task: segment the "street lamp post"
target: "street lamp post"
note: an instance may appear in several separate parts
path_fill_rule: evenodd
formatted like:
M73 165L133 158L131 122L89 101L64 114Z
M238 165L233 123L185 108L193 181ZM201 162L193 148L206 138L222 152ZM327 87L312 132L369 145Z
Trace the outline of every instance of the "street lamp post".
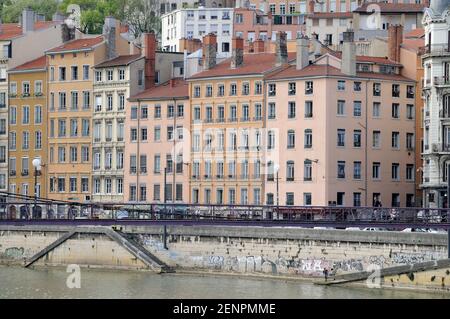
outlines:
M32 214L32 217L35 217L35 214L37 214L37 183L38 171L42 170L41 169L41 161L39 158L35 158L32 162L32 166L33 165L35 169L34 174L34 206Z

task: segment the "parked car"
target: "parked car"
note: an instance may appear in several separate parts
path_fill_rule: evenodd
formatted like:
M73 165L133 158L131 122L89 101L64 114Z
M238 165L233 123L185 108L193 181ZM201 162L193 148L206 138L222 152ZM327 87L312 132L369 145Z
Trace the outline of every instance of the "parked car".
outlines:
M386 228L372 227L367 227L362 230L364 231L387 231L387 229Z
M345 230L354 231L361 231L361 228L357 227L348 227L346 228L345 229Z

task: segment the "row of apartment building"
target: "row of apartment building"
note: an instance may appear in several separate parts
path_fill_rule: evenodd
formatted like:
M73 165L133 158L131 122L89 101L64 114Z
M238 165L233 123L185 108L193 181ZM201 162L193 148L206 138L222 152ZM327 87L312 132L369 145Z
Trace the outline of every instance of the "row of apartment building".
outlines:
M386 36L389 25L401 24L406 32L422 27L423 9L428 5L427 1L420 1L400 3L394 1L382 2L334 1L297 1L293 2L277 1L270 2L257 0L252 0L243 4L238 2L235 8L219 7L211 8L205 7L177 9L162 16L162 49L169 51L182 51L187 48L182 44L185 39L196 39L201 40L205 34L213 33L217 34L218 48L218 53L229 58L231 54L231 38L240 37L245 40L244 44L246 48L257 40L268 40L275 41L277 32L282 31L286 32L288 40L295 41L298 35L305 34L310 38L314 37L334 49L339 49L343 41L342 35L349 27L355 31L355 38L359 40L369 40L377 36ZM295 50L295 42L291 46Z
M120 33L120 23L108 17L102 36L68 38L60 44L43 50L42 55L8 69L5 87L8 98L6 129L10 144L5 149L4 188L14 193L32 196L35 176L32 160L39 157L42 164L37 175L37 194L42 197L60 200L107 202L161 202L165 200L183 203L312 205L370 206L380 200L384 206L412 206L416 204L417 163L417 91L415 72L405 76L404 67L396 57L398 45L390 59L357 55L353 30L344 34L342 52L326 49L319 56L311 47L312 39L301 37L295 41L295 52L289 52L287 34L278 31L273 52L262 46L255 52L246 51L244 39L233 37L231 58L218 60L218 37L212 33L203 37L201 65L203 70L185 79L183 54L157 51L156 36L146 33L139 47L124 40Z

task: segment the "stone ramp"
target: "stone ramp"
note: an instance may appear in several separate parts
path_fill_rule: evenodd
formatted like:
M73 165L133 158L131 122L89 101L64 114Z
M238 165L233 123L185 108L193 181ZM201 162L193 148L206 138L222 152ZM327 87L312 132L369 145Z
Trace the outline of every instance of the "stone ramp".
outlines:
M28 260L25 263L24 267L28 267L47 254L69 239L77 233L84 234L103 234L127 250L127 251L140 260L152 270L158 273L167 273L174 272L174 270L134 240L129 236L123 233L119 232L107 227L77 227L65 233L55 241L37 253Z
M105 229L105 234L109 237L114 240L118 243L128 251L147 265L159 273L171 273L175 272L172 268L167 265L132 238L126 234L119 231L115 231L111 229Z
M433 270L450 267L450 259L443 259L441 260L431 261L405 265L394 266L380 269L379 272L379 276L382 277L392 276L424 271ZM327 281L324 280L315 282L314 284L321 285L333 285L367 280L375 271L364 271L360 272L338 275L333 277L329 277Z
M70 238L77 232L75 231L70 231L65 233L60 237L52 243L37 253L28 260L25 263L24 267L27 268L51 251L56 248L62 244Z

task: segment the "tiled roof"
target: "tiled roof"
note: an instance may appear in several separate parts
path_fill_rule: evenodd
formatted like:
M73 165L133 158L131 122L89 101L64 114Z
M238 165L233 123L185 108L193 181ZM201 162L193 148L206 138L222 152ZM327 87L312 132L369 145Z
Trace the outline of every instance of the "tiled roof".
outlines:
M404 35L405 38L423 38L425 33L423 28L418 28L413 30L412 30Z
M139 94L129 98L129 101L146 100L155 100L184 99L188 99L189 95L189 88L188 83L184 80L180 78L176 78L166 82L153 88L148 89L143 92Z
M8 72L22 71L29 70L42 69L46 68L47 61L47 57L46 56L42 56L34 60L30 61L18 66Z
M194 75L189 79L207 78L211 77L232 76L255 75L260 75L269 71L275 68L275 53L258 53L256 54L244 54L243 63L242 65L236 68L231 68L231 58L227 59L222 62L218 64L213 68L209 70L204 71ZM288 52L288 59L290 60L295 59L296 53L294 52Z
M388 59L387 57L381 57L363 56L357 56L356 58L357 62L364 63L364 62L378 64L390 65L401 66L399 63ZM340 52L333 51L329 51L330 53L331 54L341 59L342 53Z
M69 51L75 51L89 49L98 44L99 44L104 41L104 40L103 36L98 36L98 37L82 39L77 39L73 40L55 48L48 50L47 53L55 53Z
M284 70L276 73L268 77L267 80L279 80L284 79L305 77L324 76L336 76L349 77L338 69L332 66L328 65L324 65L312 64L300 70L297 70L295 65L291 66ZM400 75L394 74L368 73L358 72L355 77L361 78L382 79L400 81L414 81Z
M95 66L97 68L109 67L120 66L125 66L138 59L143 56L138 54L134 55L123 55L107 61L105 61Z
M421 48L425 46L425 41L422 37L422 39L403 39L403 44L402 42L401 47L411 50L415 51L419 51L420 49Z
M418 13L422 12L426 6L424 4L398 3L391 3L373 2L369 2L371 3L366 3L354 10L354 12L365 14L372 14L373 11L378 11L382 13Z
M23 30L21 25L17 23L3 23L1 25L0 40L9 40L17 37L22 35L23 34ZM57 24L57 22L49 21L38 21L40 22L35 22L34 29L35 30L42 30L48 28L49 28Z
M316 12L318 13L313 13L308 15L307 17L310 18L314 19L325 18L351 18L353 17L353 13L349 12L326 12L322 13Z

